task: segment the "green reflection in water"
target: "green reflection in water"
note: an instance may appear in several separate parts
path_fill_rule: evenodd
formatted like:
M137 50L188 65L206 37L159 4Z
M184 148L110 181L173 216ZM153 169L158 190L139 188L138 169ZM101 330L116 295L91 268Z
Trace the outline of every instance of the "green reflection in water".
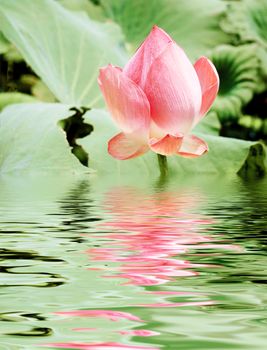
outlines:
M267 186L266 179L247 183L239 179L203 178L150 185L136 186L118 181L82 178L39 178L9 178L0 180L0 299L1 349L38 349L40 344L65 343L65 349L78 342L77 348L90 349L87 344L102 343L113 343L139 347L171 349L266 349L266 291L267 271L266 242Z

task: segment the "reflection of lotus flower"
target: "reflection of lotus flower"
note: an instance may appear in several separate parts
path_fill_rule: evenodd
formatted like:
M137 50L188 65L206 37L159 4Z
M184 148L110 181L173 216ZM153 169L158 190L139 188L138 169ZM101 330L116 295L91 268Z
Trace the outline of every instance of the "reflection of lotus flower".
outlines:
M139 156L150 149L158 154L165 155L177 154L187 157L195 157L204 154L208 148L206 143L194 135L190 135L191 129L196 125L209 109L218 92L219 80L215 67L207 58L201 57L193 67L183 50L161 29L155 26L149 35L122 71L117 67L110 65L100 70L99 83L107 105L115 121L123 132L118 134L109 141L108 149L110 154L117 159L127 159Z
M199 248L204 247L210 242L210 238L199 232L199 226L210 224L210 220L205 217L199 217L184 210L195 206L194 200L191 196L187 198L180 194L166 192L151 196L146 197L134 190L121 188L111 192L106 200L106 208L115 216L113 220L104 224L105 227L114 228L110 235L104 237L110 239L109 247L102 247L92 248L87 251L91 259L102 261L117 261L123 263L119 268L119 276L128 280L127 284L147 286L164 284L170 281L175 277L185 277L195 276L199 273L188 269L199 267L199 265L173 257L187 252L189 248ZM106 276L104 277L118 277L116 275Z
M191 249L197 250L202 249L233 249L233 246L213 242L213 238L203 233L203 228L213 223L213 219L203 215L192 213L196 206L200 196L196 197L178 192L163 192L145 196L136 189L122 187L109 192L105 201L105 207L108 212L112 213L113 219L101 224L101 227L108 228L111 233L97 236L108 240L108 246L90 248L87 252L91 260L102 261L121 262L120 266L116 268L115 273L103 277L114 278L120 277L128 280L125 284L144 286L162 285L172 281L177 277L191 277L198 275L197 268L202 267L213 267L209 265L196 264L183 259L179 255L187 253ZM175 306L189 305L176 303ZM203 301L204 305L211 301Z
M128 320L141 322L143 321L139 318L129 313L107 310L76 310L72 311L63 311L55 312L55 314L63 316L74 317L99 317L106 318L113 321L117 321L120 319L128 319Z
M112 342L106 343L76 343L72 342L70 343L56 343L44 344L43 346L53 347L60 348L71 349L92 350L119 350L117 349L126 350L159 350L159 348L144 346L135 346L127 345L116 343L110 343Z

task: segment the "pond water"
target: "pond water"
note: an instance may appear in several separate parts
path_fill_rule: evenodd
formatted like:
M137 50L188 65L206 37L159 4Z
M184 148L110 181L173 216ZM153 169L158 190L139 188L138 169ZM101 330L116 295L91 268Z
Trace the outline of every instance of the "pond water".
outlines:
M65 349L138 349L142 350L169 349L193 350L222 349L267 349L267 180L247 181L236 178L200 178L137 186L119 181L59 176L58 177L4 178L0 180L0 349Z

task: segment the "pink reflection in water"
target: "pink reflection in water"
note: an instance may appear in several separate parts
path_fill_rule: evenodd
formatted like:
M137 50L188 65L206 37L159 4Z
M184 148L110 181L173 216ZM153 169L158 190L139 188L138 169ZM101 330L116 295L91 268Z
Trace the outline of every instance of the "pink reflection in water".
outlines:
M169 303L163 303L145 304L139 304L138 306L144 307L155 308L164 308L175 307L194 306L205 306L214 305L215 303L215 301L210 300L208 301L197 301L187 302Z
M143 337L154 336L161 334L158 332L147 330L123 330L118 332L122 335L130 335Z
M129 335L142 337L146 337L158 335L161 334L158 332L148 330L140 329L139 329L137 330L127 330L115 331L118 333L122 335ZM71 330L78 332L89 332L97 330L96 328L88 328L84 327L86 328L74 328Z
M112 215L112 220L100 225L109 233L98 234L97 237L106 242L106 246L92 248L86 252L91 260L102 262L119 262L120 264L117 268L112 267L112 274L101 276L107 278L122 278L128 280L123 284L130 284L144 286L152 286L165 284L180 277L190 277L197 276L199 267L211 268L214 266L194 263L181 258L193 248L195 257L200 249L240 249L233 246L214 242L214 238L205 232L207 226L213 224L214 221L206 216L193 213L198 204L196 198L173 192L160 193L145 196L137 191L129 189L118 189L108 193L104 204L106 211ZM201 293L173 291L145 291L159 296L160 302L156 303L133 305L139 307L159 308L201 306L213 305L215 301L209 300ZM56 312L57 315L72 317L102 317L114 321L125 319L132 321L143 322L140 318L130 313L108 310L78 310ZM44 345L61 348L84 349L122 349L159 350L155 347L126 345L119 343L78 343L70 342L68 343L53 343ZM130 330L117 330L120 335L139 336L149 336L155 335L159 333L148 330ZM165 297L183 297L202 296L204 300L173 302L165 302ZM106 267L94 266L90 269L107 271ZM91 331L93 328L75 328L74 331Z
M198 204L197 199L180 193L170 192L158 193L146 196L136 190L128 188L114 190L107 194L104 205L107 212L112 214L112 220L101 225L112 231L100 237L108 241L108 247L94 248L87 250L90 260L105 262L122 262L113 275L104 275L105 278L123 278L128 280L125 284L148 286L165 284L177 277L190 277L198 275L197 267L213 268L211 265L198 264L182 259L181 254L188 253L190 249L196 250L206 248L233 249L232 246L214 243L212 237L205 234L206 225L211 225L214 221L206 216L192 213Z
M125 319L133 321L143 322L139 317L135 316L130 313L122 312L107 310L76 310L72 311L64 311L54 312L54 314L70 317L99 317L106 318L112 321L117 321L121 319Z
M184 296L199 295L203 295L203 293L195 292L188 292L172 291L147 291L144 293L159 295L176 296L174 295L180 296Z
M120 349L129 350L159 350L159 348L152 347L146 346L139 346L125 345L123 344L110 342L106 343L82 343L71 342L67 343L47 343L40 346L51 347L70 349L93 350L116 350Z

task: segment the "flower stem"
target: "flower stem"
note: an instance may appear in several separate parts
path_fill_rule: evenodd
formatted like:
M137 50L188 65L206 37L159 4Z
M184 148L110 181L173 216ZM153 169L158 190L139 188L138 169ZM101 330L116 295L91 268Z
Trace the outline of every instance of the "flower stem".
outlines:
M163 155L157 154L159 167L161 176L164 177L166 176L168 172L168 168L167 157Z

